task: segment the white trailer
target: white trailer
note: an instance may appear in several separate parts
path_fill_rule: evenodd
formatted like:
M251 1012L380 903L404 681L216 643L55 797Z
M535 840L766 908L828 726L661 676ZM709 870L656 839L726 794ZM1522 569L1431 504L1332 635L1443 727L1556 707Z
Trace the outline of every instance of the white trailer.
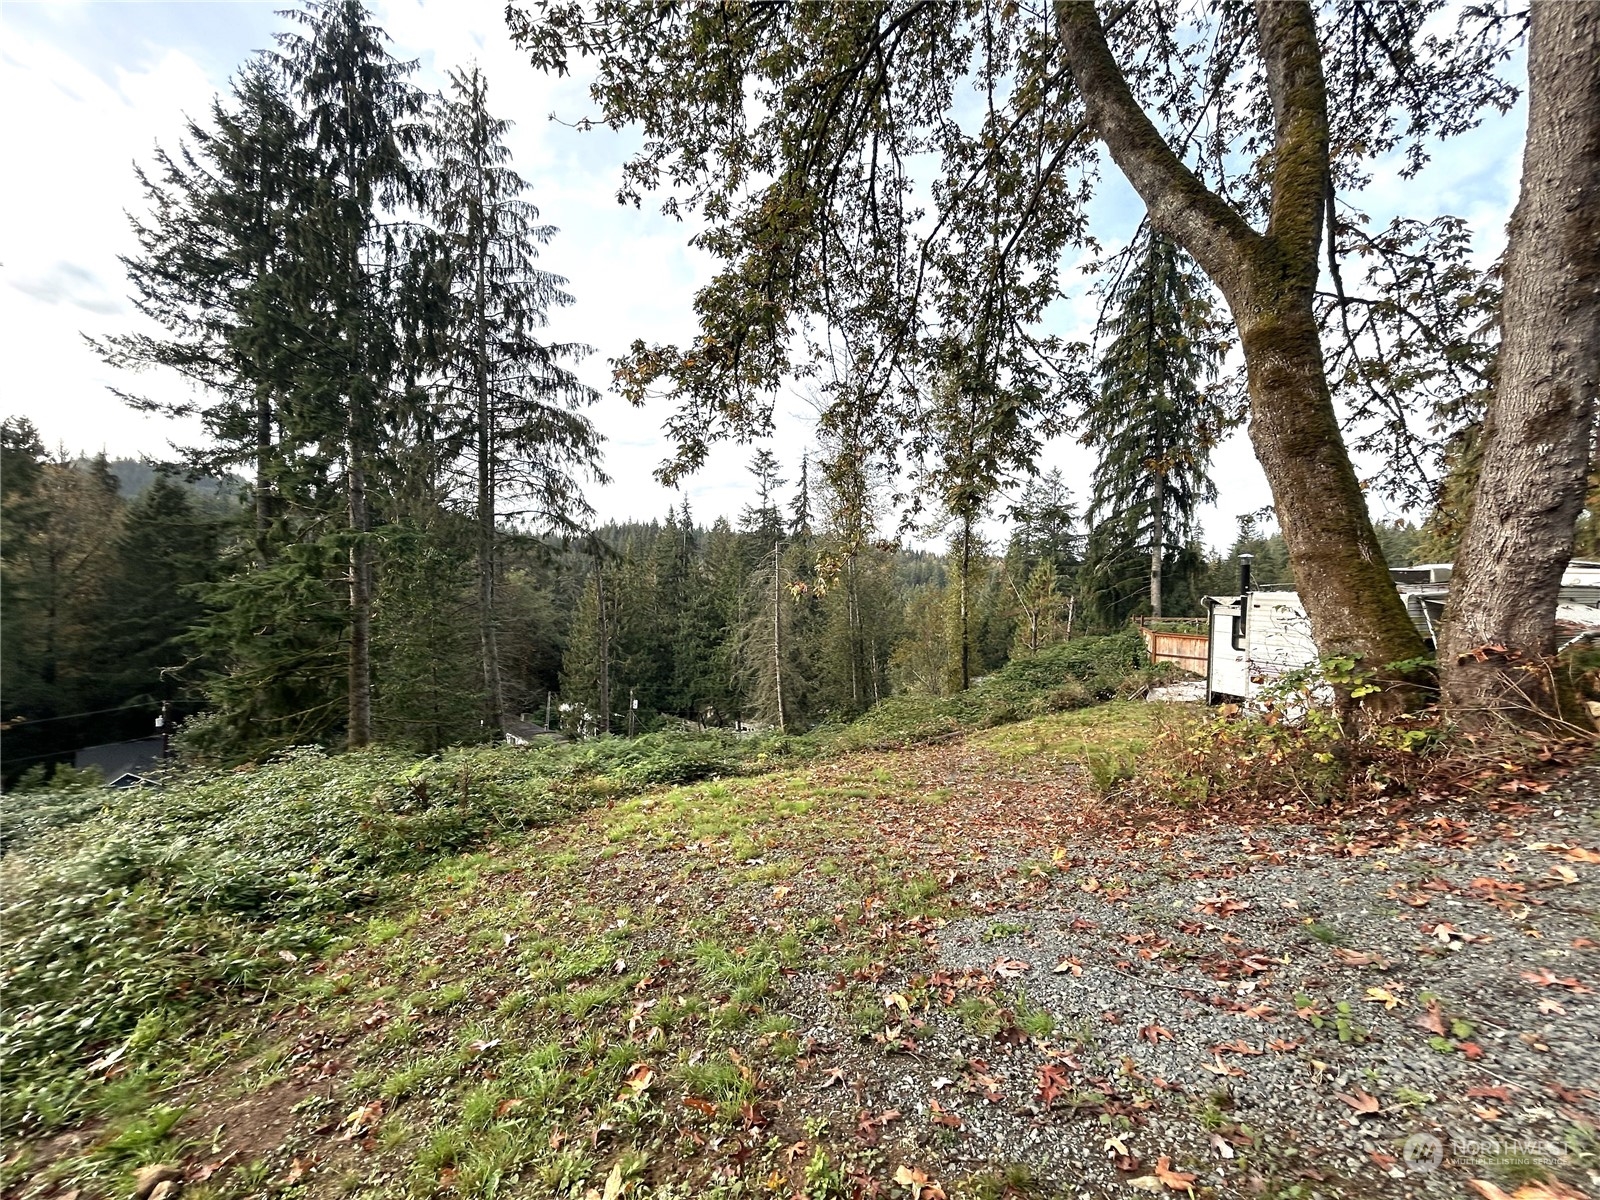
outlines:
M1289 590L1251 590L1248 561L1241 572L1241 595L1207 597L1208 627L1206 694L1208 703L1248 703L1262 689L1289 672L1315 665L1320 658L1303 605L1297 593ZM1575 559L1564 574L1559 594L1558 633L1562 644L1600 636L1600 563ZM1434 646L1449 587L1451 569L1448 564L1421 564L1390 570L1409 614L1429 647Z
M1208 597L1205 602L1209 610L1208 665L1206 687L1208 703L1248 702L1259 690L1292 671L1317 663L1319 658L1308 619L1297 594L1290 591L1253 591L1232 597Z

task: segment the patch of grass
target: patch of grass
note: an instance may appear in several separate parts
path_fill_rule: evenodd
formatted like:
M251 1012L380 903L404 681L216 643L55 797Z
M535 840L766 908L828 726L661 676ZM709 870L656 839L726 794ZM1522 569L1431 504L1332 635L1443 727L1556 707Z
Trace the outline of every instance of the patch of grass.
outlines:
M717 1055L684 1068L681 1076L687 1093L715 1103L726 1117L735 1116L743 1105L753 1099L755 1092L755 1079L748 1067L734 1062L724 1055Z
M1028 932L1029 926L1021 923L1002 921L995 921L990 924L984 935L986 940L994 941L1016 936Z

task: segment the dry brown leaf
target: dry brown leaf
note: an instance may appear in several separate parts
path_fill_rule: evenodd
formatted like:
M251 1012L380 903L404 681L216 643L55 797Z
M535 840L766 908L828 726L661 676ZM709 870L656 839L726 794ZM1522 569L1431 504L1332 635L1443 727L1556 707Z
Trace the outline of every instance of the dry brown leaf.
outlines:
M910 1189L913 1200L948 1200L946 1192L922 1170L902 1164L898 1167L894 1176L894 1181Z
M1161 1154L1154 1169L1154 1174L1168 1189L1193 1193L1193 1185L1197 1177L1194 1173L1184 1172L1171 1169L1169 1156Z
M1351 1093L1337 1093L1336 1097L1353 1109L1357 1117L1363 1115L1374 1114L1380 1111L1381 1105L1378 1099L1357 1088Z

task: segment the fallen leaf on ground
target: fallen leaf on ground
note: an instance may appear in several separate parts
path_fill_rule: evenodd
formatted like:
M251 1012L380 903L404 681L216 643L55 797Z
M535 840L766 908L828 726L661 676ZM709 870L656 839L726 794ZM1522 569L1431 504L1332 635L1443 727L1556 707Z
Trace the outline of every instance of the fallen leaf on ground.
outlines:
M1447 1030L1438 1001L1429 1001L1426 1012L1415 1020L1416 1026L1439 1037L1447 1036Z
M923 1170L902 1164L897 1169L894 1176L894 1181L910 1189L913 1200L947 1200L947 1195L940 1185L934 1181Z
M1154 1169L1154 1174L1168 1189L1192 1193L1194 1181L1197 1177L1194 1173L1184 1172L1171 1169L1169 1156L1161 1155Z
M1345 965L1354 967L1369 966L1369 965L1383 967L1388 965L1386 960L1379 954L1340 947L1335 947L1332 952L1335 958Z
M1558 977L1548 968L1541 968L1537 971L1523 971L1520 978L1541 987L1558 986L1566 987L1577 994L1588 994L1591 990L1579 982L1576 977Z
M647 1091L653 1082L654 1074L653 1068L644 1063L637 1063L630 1070L625 1078L626 1090L620 1095L625 1096L630 1094L636 1096L640 1095Z
M1378 1099L1358 1088L1352 1093L1336 1093L1337 1098L1353 1109L1356 1116L1374 1114L1380 1111L1381 1105Z

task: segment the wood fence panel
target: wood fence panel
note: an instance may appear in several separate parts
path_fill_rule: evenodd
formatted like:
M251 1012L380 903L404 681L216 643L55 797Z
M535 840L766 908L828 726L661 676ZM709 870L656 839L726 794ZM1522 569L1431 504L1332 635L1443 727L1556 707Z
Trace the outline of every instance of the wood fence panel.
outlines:
M1144 627L1141 631L1152 662L1171 662L1197 675L1204 676L1207 670L1208 638L1205 634L1180 633L1166 632Z

